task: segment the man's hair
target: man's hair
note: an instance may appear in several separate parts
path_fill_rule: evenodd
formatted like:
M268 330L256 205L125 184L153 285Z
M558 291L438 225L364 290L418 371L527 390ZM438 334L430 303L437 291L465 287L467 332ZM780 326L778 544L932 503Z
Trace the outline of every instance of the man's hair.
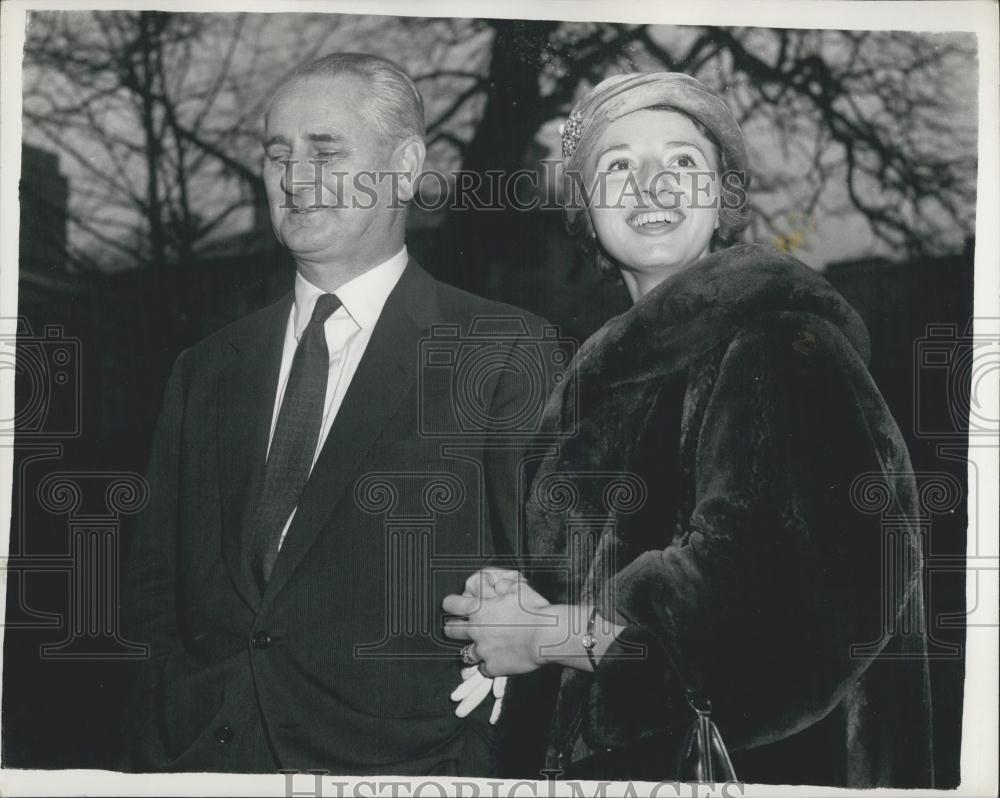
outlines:
M368 85L368 99L358 112L373 129L383 143L395 145L412 135L424 139L425 127L423 100L414 82L397 64L383 57L361 53L346 52L331 54L298 67L275 91L275 96L286 86L303 77L331 77L341 74L351 74L366 80Z

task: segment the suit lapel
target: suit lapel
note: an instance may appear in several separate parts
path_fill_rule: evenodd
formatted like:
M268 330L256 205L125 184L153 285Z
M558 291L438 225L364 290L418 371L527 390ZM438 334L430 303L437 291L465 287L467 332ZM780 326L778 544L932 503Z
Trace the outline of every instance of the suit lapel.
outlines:
M267 585L261 605L262 611L282 588L310 548L337 503L349 493L346 489L357 471L363 457L411 389L417 377L419 341L432 322L438 320L434 281L411 259L387 300L297 507L294 518Z
M234 351L232 361L219 378L218 430L220 453L220 471L219 480L222 503L222 522L223 556L236 589L254 611L259 605L260 595L245 555L245 516L263 470L281 360L285 331L292 302L290 293L263 311L263 316L257 323L234 329L229 340Z

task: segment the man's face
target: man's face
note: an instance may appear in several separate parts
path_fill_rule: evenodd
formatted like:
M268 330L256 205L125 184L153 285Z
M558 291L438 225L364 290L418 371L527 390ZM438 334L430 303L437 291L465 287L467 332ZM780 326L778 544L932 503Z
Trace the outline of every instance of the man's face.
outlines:
M266 116L264 146L266 158L263 173L275 236L298 261L319 264L340 261L362 266L376 254L383 252L394 221L398 223L399 211L390 209L396 199L391 180L358 174L391 170L392 146L383 143L359 112L367 100L365 80L350 74L331 76L310 76L295 80L276 95Z

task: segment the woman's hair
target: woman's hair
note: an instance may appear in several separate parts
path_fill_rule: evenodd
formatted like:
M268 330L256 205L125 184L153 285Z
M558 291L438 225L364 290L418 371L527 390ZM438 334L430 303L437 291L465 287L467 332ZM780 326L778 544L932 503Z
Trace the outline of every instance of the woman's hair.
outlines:
M644 109L678 113L690 120L695 127L713 146L716 154L719 171L718 177L720 185L719 208L719 224L710 241L710 251L715 252L738 243L741 235L750 223L749 198L748 194L749 176L745 171L728 162L726 150L720 146L714 134L703 124L684 111L668 104L655 104ZM575 214L567 225L569 235L588 257L594 259L601 273L611 280L620 279L620 270L614 258L607 252L597 236L588 209L584 212ZM724 193L737 197L736 203L724 201Z

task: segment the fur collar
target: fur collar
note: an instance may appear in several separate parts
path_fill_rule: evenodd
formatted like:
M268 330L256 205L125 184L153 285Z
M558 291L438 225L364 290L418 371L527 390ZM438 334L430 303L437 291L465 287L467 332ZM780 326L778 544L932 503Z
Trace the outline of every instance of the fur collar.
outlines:
M577 377L585 381L593 379L603 388L645 381L681 370L761 314L792 311L814 314L832 322L844 333L866 364L870 355L868 334L859 316L819 273L770 245L751 244L732 247L707 256L696 265L665 280L625 312L611 319L579 348L576 360Z

